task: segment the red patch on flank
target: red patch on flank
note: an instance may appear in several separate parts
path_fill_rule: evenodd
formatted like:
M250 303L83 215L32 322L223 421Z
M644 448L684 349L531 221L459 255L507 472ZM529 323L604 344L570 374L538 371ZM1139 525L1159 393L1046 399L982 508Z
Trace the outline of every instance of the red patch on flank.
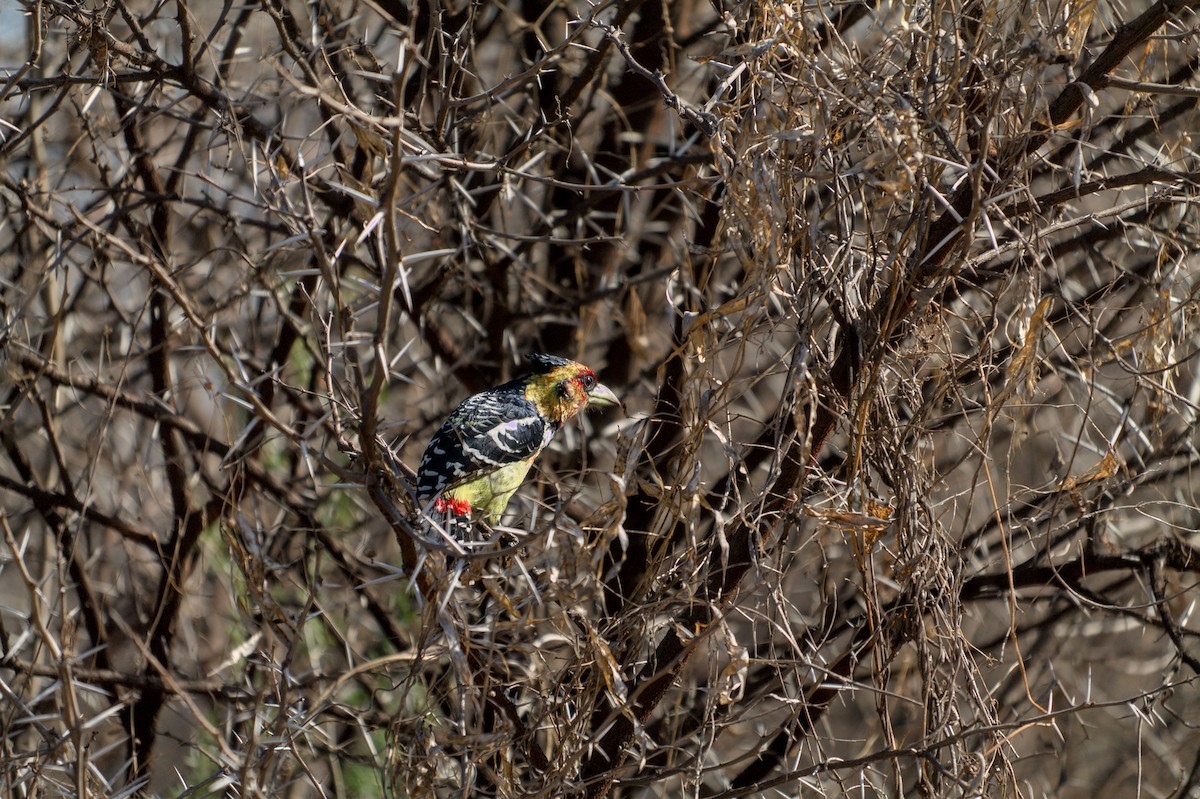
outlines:
M471 514L471 506L468 500L450 498L438 497L435 501L434 507L437 512L444 513L448 511L458 516L466 516Z

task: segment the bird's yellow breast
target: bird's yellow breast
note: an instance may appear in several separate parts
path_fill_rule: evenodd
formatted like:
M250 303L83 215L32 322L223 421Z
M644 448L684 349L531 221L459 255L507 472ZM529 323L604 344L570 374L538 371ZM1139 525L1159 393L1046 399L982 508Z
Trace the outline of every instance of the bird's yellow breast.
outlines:
M451 500L466 501L475 510L483 513L486 521L490 524L497 523L502 516L513 494L524 480L530 468L533 458L506 465L477 479L454 488L445 493Z

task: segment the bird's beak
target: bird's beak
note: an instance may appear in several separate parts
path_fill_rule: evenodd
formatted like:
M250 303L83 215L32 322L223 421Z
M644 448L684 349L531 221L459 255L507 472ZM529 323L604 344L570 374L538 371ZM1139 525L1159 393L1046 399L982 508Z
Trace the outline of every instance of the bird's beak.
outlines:
M591 391L587 403L587 407L597 407L620 406L620 402L616 395L607 387L602 384L597 383Z

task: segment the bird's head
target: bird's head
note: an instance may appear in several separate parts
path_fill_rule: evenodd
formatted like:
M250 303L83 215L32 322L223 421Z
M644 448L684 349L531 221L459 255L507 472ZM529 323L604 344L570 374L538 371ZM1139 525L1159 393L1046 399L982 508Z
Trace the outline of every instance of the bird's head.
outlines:
M619 400L611 390L598 382L593 371L582 364L563 358L541 354L528 355L532 369L526 388L526 397L535 404L543 415L560 425L586 407L599 407L619 405Z

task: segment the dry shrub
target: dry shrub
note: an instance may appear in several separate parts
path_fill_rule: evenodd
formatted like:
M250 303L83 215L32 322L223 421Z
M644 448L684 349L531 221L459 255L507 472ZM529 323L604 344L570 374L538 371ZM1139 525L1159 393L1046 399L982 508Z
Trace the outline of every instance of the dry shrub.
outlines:
M679 3L191 2L27 0L0 11L5 75L0 93L0 300L5 377L0 422L0 793L13 797L264 796L1191 796L1198 790L1197 449L1197 19L1193 3ZM434 427L462 397L520 373L520 355L544 350L590 363L627 404L564 429L496 531L468 554L433 535L412 507L410 473Z

